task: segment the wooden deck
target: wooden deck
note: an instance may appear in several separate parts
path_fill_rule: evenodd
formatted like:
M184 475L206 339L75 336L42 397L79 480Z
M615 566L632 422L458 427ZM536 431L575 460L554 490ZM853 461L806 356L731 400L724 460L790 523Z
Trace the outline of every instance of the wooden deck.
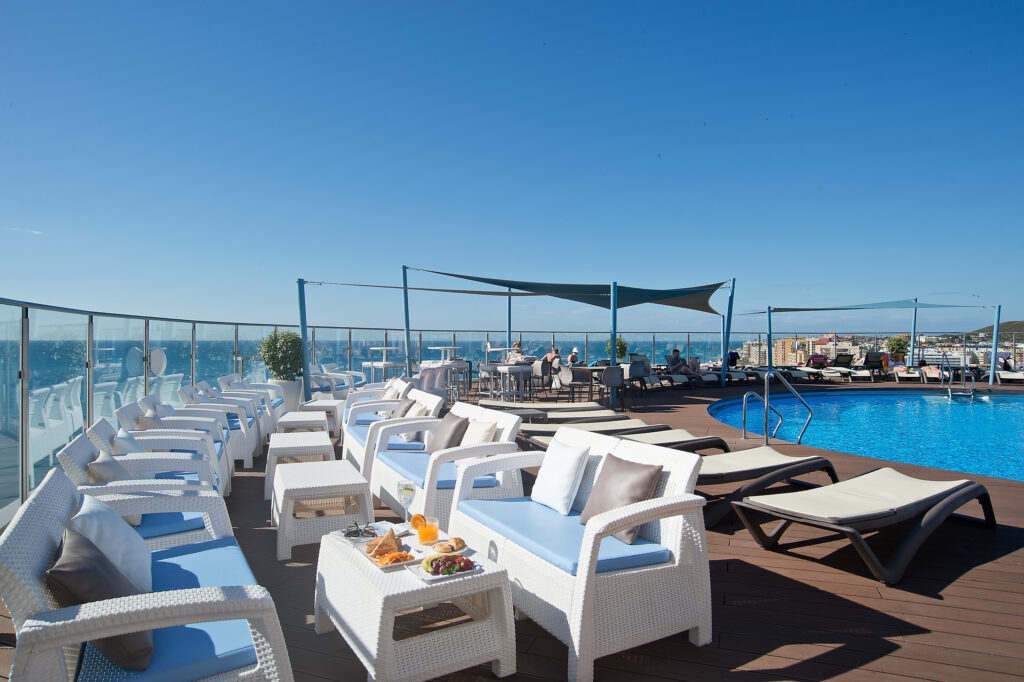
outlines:
M598 660L597 680L713 680L729 678L769 680L888 679L975 680L1020 679L1024 662L1024 483L971 475L990 489L999 525L995 530L982 527L977 503L963 507L964 517L953 517L924 545L901 584L889 588L871 579L848 544L809 528L793 527L782 552L760 549L737 521L709 531L715 636L711 645L697 649L682 634ZM365 679L365 670L337 633L316 636L311 625L317 545L296 548L293 562L275 561L275 532L269 523L268 504L262 500L263 473L240 470L228 506L238 539L258 580L272 592L282 621L297 681ZM738 432L708 417L705 407L716 399L748 390L730 387L651 393L632 412L633 416L703 434L721 435L739 448L752 446L757 441L740 441ZM563 680L566 673L566 648L530 621L517 622L518 675L508 679ZM790 453L816 453L830 457L843 477L880 465L878 460L781 443L778 449ZM458 614L444 608L403 618L398 629L404 637ZM890 466L909 474L934 478L959 478L950 472L897 463ZM495 679L485 666L443 677L456 682ZM899 536L898 531L873 535L871 543L883 555ZM2 642L12 643L10 620L0 624ZM8 670L11 650L0 650L0 669ZM1021 457L1022 443L1006 444ZM869 387L902 390L888 383ZM385 509L378 517L391 518Z

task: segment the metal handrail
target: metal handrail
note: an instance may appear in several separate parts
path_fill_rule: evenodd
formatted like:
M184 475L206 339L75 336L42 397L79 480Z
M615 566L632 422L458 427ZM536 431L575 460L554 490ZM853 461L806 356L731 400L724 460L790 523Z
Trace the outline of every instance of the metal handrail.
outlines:
M760 400L765 407L765 410L770 409L776 413L779 417L779 421L772 433L771 437L774 438L782 424L784 417L781 412L767 404L762 396L754 391L749 391L744 395L743 400L742 423L742 438L747 439L746 425L747 415L747 404L748 398L752 396Z
M813 409L793 387L779 370L771 369L765 373L765 404L768 405L770 401L769 395L770 381L772 375L777 376L778 380L788 389L790 393L800 401L808 411L808 416L798 436L796 443L800 444L803 436L813 417ZM768 445L767 424L768 417L766 409L765 414L765 440L764 444Z
M943 351L941 356L942 360L940 364L940 389L945 385L951 396L951 388L953 380L953 369L947 353ZM946 374L947 368L949 373L949 385L946 386Z

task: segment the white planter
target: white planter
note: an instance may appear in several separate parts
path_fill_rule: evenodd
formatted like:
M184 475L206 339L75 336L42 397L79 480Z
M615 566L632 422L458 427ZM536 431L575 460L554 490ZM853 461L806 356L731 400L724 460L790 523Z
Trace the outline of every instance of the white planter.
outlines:
M303 383L301 379L291 381L275 379L270 379L269 383L280 387L284 395L286 411L290 412L298 410L298 405L302 402L303 396Z

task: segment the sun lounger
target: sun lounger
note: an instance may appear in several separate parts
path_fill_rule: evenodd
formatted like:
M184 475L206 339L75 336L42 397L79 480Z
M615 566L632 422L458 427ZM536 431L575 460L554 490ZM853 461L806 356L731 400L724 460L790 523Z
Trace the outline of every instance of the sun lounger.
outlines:
M903 372L898 372L894 371L893 374L897 383L904 382L923 382L922 373L916 370L910 370Z
M971 500L978 499L983 511L986 525L993 528L996 524L990 497L985 487L969 480L939 481L924 480L904 475L890 468L880 468L832 485L797 492L749 497L732 503L736 513L758 543L765 548L775 547L785 530L795 522L840 533L850 541L875 578L887 584L899 583L915 553L932 532L954 511ZM861 533L912 520L916 522L884 565L866 543ZM755 520L755 511L783 520L771 533L766 533ZM709 458L705 458L702 467L706 467Z
M564 410L606 410L603 406L596 402L591 401L574 403L570 402L542 402L538 401L512 402L498 400L482 399L478 404L482 407L490 409L536 409L545 411Z
M606 420L595 422L588 422L565 424L556 423L552 424L537 423L523 424L520 429L520 433L528 437L546 435L552 435L563 426L569 426L584 431L611 435L643 429L648 430L666 430L670 427L663 425L651 425L639 419L627 418L626 419Z
M608 409L599 409L597 410L583 410L579 411L567 410L554 410L546 412L547 422L571 422L594 421L608 421L629 418L625 415Z
M1009 382L1024 381L1024 371L1007 371L996 371L996 377L997 383L1001 384L1004 382Z
M714 436L702 437L696 436L684 429L669 429L658 431L630 434L623 434L622 438L648 444L693 452L706 449L720 449L724 452L729 452L730 448L722 438Z
M831 461L819 456L796 457L783 454L768 445L703 457L697 486L749 482L705 507L705 527L717 525L733 511L732 503L753 494L761 492L772 485L794 477L817 471L824 471L834 483L839 480Z

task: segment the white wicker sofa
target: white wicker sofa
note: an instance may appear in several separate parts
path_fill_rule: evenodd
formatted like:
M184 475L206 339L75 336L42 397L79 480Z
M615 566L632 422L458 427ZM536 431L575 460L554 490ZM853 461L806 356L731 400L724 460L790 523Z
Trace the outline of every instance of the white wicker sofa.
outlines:
M432 437L441 423L440 418L418 418L393 420L397 423L385 422L379 427L377 440L366 448L365 461L372 461L372 466L363 464L370 472L370 491L383 503L400 514L404 511L397 499L397 483L404 480L411 480L417 490L408 511L438 518L441 530L447 530L458 469L460 460L511 453L517 450L515 442L522 418L509 412L489 409L457 401L449 412L474 421L495 423L496 427L493 443L461 446L434 451L431 445ZM477 498L504 498L522 495L522 481L518 472L501 472L496 475L479 476L473 482L473 496ZM423 434L425 445L423 450L396 449L389 446L398 435L418 432Z
M188 414L188 410L201 409L222 412L227 419L230 439L241 439L243 443L241 460L245 468L251 468L254 457L262 453L263 434L260 422L261 416L264 422L268 422L265 411L260 412L257 403L259 399L222 397L211 398L199 393L190 386L177 389L184 407L174 409L176 413ZM152 396L146 396L139 401L145 409L155 405Z
M222 408L229 414L229 419L241 422L244 410L244 421L247 429L254 432L257 449L269 437L274 423L269 410L265 407L263 397L256 395L229 395L223 392L218 393L214 396L201 392L195 387L187 385L177 389L177 394L182 403L182 407L205 407L214 406Z
M269 421L267 433L273 433L276 428L277 421L286 411L283 388L274 384L266 383L253 383L241 378L238 374L231 374L217 378L217 387L204 381L210 388L209 395L244 396L258 396L267 410Z
M344 458L349 460L366 479L370 480L373 459L367 457L368 450L378 439L381 426L386 423L394 423L410 418L391 418L390 413L401 403L399 399L380 399L357 402L349 405L343 426L343 442ZM437 417L446 402L441 397L411 388L404 397L414 401L425 409L426 413L420 417ZM389 447L410 450L424 450L424 443L419 440L408 442L399 436L390 438Z
M292 675L281 627L269 592L257 584L229 528L221 528L218 539L152 551L152 592L61 608L45 584L44 573L53 563L66 526L80 504L81 495L68 477L55 468L23 504L0 538L0 594L11 615L17 638L10 679L49 681L134 679L292 680ZM113 663L86 641L147 629L154 629L154 651L148 670L130 674ZM163 491L159 493L111 495L99 498L120 514L146 513L170 504L180 505L185 494Z
M588 445L590 459L569 517L523 497L503 500L472 499L472 480L479 475L542 465L546 453L533 452L491 457L460 467L449 530L508 569L515 607L569 647L568 679L592 680L594 659L685 631L695 646L711 642L711 603L707 545L702 513L704 499L693 494L700 463L699 455L562 427L557 434L559 440L574 445ZM633 461L665 467L653 498L594 516L584 526L579 523L579 512L584 508L605 454ZM642 524L636 543L627 545L610 534Z
M225 496L230 493L235 458L243 459L245 444L242 438L231 439L227 416L222 412L197 408L188 409L188 415L178 415L160 418L161 427L147 428L139 421L149 410L138 401L121 406L114 412L121 426L134 436L154 431L162 432L168 429L178 431L187 430L197 435L205 434L211 439L216 458L215 469L223 487Z

